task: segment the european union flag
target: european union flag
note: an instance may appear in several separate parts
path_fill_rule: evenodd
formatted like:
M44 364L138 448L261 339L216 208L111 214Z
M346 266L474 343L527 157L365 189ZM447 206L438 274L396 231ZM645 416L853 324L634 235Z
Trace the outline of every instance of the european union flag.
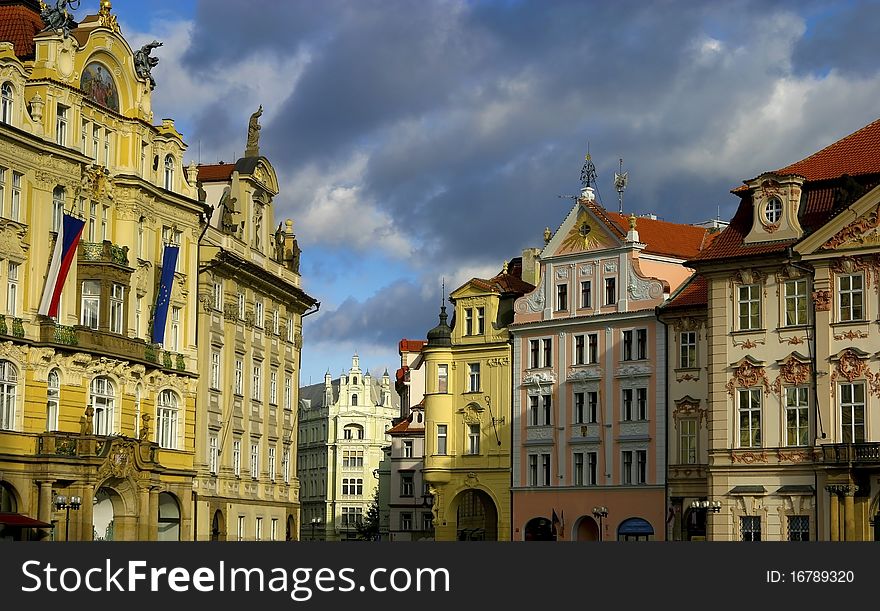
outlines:
M161 275L153 321L152 340L153 343L164 343L165 328L171 292L174 279L174 273L179 250L179 246L172 244L166 244L164 248Z

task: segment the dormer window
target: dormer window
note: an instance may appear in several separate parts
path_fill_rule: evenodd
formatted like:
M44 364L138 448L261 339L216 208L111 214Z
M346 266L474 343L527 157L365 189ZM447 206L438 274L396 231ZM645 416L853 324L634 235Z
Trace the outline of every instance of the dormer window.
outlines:
M765 217L768 223L774 225L778 223L782 215L782 202L778 199L774 197L767 201L765 205L764 212Z

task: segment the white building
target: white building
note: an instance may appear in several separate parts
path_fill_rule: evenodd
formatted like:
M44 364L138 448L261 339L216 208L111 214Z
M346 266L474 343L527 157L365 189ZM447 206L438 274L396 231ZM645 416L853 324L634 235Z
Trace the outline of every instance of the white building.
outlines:
M350 369L334 381L328 371L323 383L300 388L299 409L298 474L301 484L302 538L331 541L357 539L357 524L364 519L378 487L376 472L383 457L383 448L390 443L386 432L399 412L399 405L387 371L378 381L359 367L359 356L353 355Z

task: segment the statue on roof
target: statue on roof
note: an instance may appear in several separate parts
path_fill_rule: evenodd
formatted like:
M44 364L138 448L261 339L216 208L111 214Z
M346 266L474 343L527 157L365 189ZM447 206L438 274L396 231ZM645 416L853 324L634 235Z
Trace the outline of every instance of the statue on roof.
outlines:
M261 127L259 123L259 119L263 112L262 105L260 105L257 111L252 114L249 121L248 130L247 141L245 153L245 157L255 157L259 156L259 138Z
M49 30L60 31L65 39L70 35L70 30L78 26L67 9L75 10L79 8L81 0L56 0L54 7L47 4L40 0L40 17L46 25L44 31Z
M151 69L159 63L159 58L149 56L152 50L163 45L160 41L155 40L142 46L139 50L134 53L134 62L135 70L138 76L149 81L151 89L155 88L155 81L151 74Z

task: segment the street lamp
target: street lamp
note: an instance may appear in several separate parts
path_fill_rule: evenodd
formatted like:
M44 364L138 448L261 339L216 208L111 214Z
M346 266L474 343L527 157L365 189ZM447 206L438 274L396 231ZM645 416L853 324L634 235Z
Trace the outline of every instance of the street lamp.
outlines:
M315 517L311 519L312 535L312 539L314 542L315 538L315 530L317 525L318 527L321 523L321 519L319 517Z
M607 507L603 506L597 506L592 509L592 513L594 518L598 519L599 523L599 541L601 542L603 539L603 519L608 517L608 511Z
M77 496L72 496L68 499L65 495L56 495L54 501L54 505L57 511L66 510L65 535L65 541L69 541L69 532L70 510L79 510L82 503L81 497Z

